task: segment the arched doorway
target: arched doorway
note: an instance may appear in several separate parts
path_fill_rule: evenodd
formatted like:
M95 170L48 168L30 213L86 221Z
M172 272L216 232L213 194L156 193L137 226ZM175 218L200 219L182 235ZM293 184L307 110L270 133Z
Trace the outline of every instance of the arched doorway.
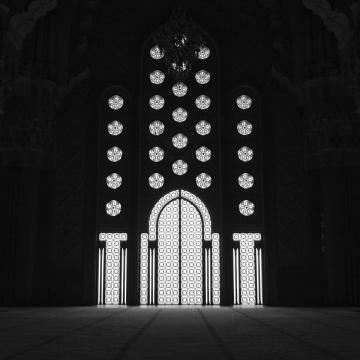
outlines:
M149 233L141 234L140 304L184 305L220 304L220 270L219 235L211 232L211 220L210 215L204 203L195 195L185 190L175 190L162 197L154 206L149 217Z

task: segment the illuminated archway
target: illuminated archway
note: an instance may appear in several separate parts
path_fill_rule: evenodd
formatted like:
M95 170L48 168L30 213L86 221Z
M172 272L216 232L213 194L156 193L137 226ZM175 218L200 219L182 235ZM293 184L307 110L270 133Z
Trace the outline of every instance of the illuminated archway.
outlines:
M220 304L220 268L219 245L219 235L211 232L211 222L210 215L204 203L196 195L184 190L174 190L163 196L155 205L149 217L149 234L145 233L141 234L140 304L146 304L187 305Z

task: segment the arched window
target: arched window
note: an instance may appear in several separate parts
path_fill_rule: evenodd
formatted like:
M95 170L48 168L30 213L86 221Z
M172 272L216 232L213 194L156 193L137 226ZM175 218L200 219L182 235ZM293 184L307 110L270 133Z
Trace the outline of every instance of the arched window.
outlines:
M157 30L144 46L143 58L141 103L142 111L140 122L141 136L140 182L139 187L141 233L140 246L140 304L220 304L220 260L219 235L211 231L218 226L218 220L211 224L211 217L219 212L220 184L218 113L219 111L217 58L216 49L209 37L197 26L189 21L183 19L179 21L171 21Z

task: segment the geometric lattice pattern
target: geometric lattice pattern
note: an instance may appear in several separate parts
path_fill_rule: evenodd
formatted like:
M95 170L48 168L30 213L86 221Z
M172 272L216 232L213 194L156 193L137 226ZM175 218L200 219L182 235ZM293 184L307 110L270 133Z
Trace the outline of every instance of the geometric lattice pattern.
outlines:
M155 304L154 289L157 294L157 304L192 304L197 305L202 304L206 285L206 304L220 304L220 261L219 234L211 234L211 222L209 212L201 200L196 196L187 191L181 190L181 198L179 190L175 190L162 197L155 205L150 215L149 222L149 236L145 233L141 234L140 271L140 304ZM212 241L209 247L205 249L203 240ZM158 240L156 249L150 244L154 241ZM206 254L206 269L204 274L204 254ZM203 282L206 274L206 284ZM155 276L158 280L155 285Z
M212 236L212 297L212 301L214 305L216 305L220 304L220 238L218 233L213 233Z
M127 233L99 233L99 241L106 241L105 272L105 304L120 304L120 290L121 284L123 288L122 290L123 294L126 290L124 288L126 283L125 274L126 273L125 264L122 264L123 274L120 281L121 258L120 254L121 250L121 241L127 241ZM126 303L123 298L121 303ZM126 261L124 257L123 261Z
M181 190L181 197L188 200L194 204L196 205L202 216L204 228L204 240L207 241L211 241L211 220L210 215L207 208L203 202L196 196L189 192L185 190Z
M158 304L165 304L172 305L179 304L179 199L175 199L165 206L159 217L158 228Z
M148 234L142 232L141 237L140 262L140 304L145 305L147 304L148 300Z
M254 242L261 240L261 233L233 233L233 240L239 242L239 246L238 265L236 265L240 267L240 274L239 279L240 283L240 298L241 304L254 305L256 304L256 290L255 251ZM237 287L239 284L235 284Z
M187 200L181 199L181 304L196 304L201 305L203 301L202 296L202 223L200 215L194 206L189 202Z

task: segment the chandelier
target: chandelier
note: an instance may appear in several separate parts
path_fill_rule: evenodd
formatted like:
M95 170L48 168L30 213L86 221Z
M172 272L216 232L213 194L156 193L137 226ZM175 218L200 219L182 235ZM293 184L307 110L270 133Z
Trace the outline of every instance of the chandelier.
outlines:
M154 35L153 38L155 45L159 48L163 55L166 66L169 74L171 74L175 80L185 80L188 76L193 65L198 59L198 54L202 46L205 46L204 41L197 26L190 20L186 18L185 10L176 7L168 23L159 28Z

